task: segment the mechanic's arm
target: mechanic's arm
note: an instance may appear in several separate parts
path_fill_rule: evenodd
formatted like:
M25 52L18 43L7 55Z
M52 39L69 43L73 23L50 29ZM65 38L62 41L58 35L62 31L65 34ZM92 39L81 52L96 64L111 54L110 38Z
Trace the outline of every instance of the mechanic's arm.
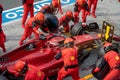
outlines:
M62 53L60 52L58 53L54 56L55 59L58 60L62 57Z
M43 34L43 32L40 32L37 27L39 26L37 26L33 28L34 31L39 34Z
M43 33L38 31L39 26L38 26L36 22L32 22L32 27L35 32L39 34L43 34Z
M97 61L96 68L92 71L95 72L99 72L106 63L106 59L105 61L104 57L102 57Z

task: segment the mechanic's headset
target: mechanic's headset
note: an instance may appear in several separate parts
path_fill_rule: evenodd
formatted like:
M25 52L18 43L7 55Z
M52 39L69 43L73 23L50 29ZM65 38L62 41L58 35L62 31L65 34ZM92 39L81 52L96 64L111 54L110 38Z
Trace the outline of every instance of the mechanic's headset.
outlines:
M109 51L113 50L113 46L111 45L112 46L108 46L104 47L105 54L106 53ZM104 44L105 44L105 43L104 42Z
M70 42L69 42L63 45L67 48L69 48L74 46L74 41ZM74 40L76 39L73 37L69 37L72 38Z

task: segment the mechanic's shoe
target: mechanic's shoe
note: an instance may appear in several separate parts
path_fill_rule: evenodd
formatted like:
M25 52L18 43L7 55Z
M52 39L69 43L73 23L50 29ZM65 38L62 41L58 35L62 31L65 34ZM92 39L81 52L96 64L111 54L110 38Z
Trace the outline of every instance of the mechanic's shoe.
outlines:
M91 15L93 16L91 17L96 18L96 15L94 14Z

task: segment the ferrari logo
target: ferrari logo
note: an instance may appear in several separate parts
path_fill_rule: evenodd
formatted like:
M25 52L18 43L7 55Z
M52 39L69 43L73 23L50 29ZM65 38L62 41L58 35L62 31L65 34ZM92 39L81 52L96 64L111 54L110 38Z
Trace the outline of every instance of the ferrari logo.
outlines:
M115 60L119 60L120 59L119 56L115 56Z
M72 56L70 58L71 61L75 60L75 58L76 57Z
M106 26L106 30L105 37L106 41L109 37L110 29L110 26Z
M42 74L39 70L37 73L37 74L39 78Z

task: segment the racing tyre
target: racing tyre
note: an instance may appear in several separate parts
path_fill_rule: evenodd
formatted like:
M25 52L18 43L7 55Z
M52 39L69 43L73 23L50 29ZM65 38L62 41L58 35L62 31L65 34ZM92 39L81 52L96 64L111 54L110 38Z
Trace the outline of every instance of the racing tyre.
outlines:
M80 22L76 24L75 24L70 31L70 34L73 36L80 35L84 33L84 28L83 30L82 23Z
M0 75L0 80L9 80L4 76Z

